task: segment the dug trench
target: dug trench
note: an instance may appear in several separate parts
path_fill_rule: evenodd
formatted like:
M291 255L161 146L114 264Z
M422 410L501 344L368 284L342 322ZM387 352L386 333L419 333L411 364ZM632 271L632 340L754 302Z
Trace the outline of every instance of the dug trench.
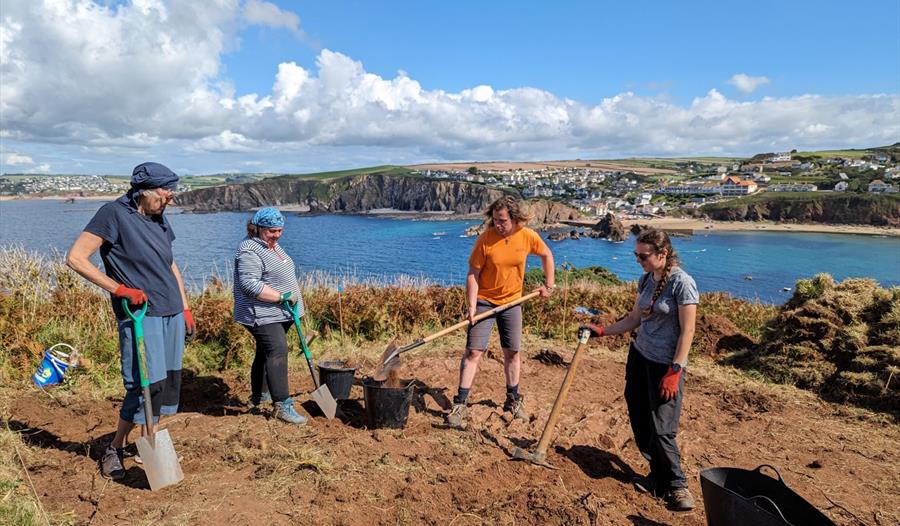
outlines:
M342 401L342 418L327 421L305 397L313 383L299 366L292 372L291 385L312 422L301 428L248 412L242 401L249 387L234 373L185 379L184 412L167 421L186 476L180 486L149 492L141 466L126 457L126 479L112 483L100 477L96 459L116 428L117 402L68 391L51 397L33 390L21 390L8 400L6 422L25 442L21 450L39 499L52 517L80 524L337 524L366 526L384 524L550 524L703 525L705 521L698 475L703 467L730 466L752 468L765 463L778 467L790 486L839 524L898 524L900 505L900 438L896 425L876 415L822 402L809 392L755 382L728 369L699 359L690 368L679 436L685 471L699 507L691 513L672 513L651 497L634 492L629 481L647 468L634 445L623 397L625 353L591 345L574 381L547 458L555 470L509 459L512 447L532 447L540 436L573 349L563 343L526 339L522 386L531 418L529 422L513 421L501 409L504 393L502 363L485 356L471 398L471 424L465 432L445 428L442 424L454 393L461 341L451 340L404 357L403 376L415 378L415 395L406 428L398 430L368 430L360 385L353 387L350 400Z

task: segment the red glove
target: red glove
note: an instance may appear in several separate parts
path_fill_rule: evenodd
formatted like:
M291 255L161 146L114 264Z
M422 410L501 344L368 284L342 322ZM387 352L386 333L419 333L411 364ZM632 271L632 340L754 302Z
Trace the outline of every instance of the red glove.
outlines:
M140 289L128 288L124 284L120 284L114 292L113 291L114 296L121 298L125 298L133 305L137 305L142 304L148 301L148 298L144 291Z
M586 330L590 331L592 337L599 337L605 335L604 327L595 325L595 324L588 323L579 327L579 331Z
M184 311L184 317L186 330L185 335L185 341L191 341L196 333L196 324L193 318L190 308L186 308Z
M667 372L662 379L660 383L660 396L665 400L671 400L675 398L678 392L679 380L683 370L683 367L676 372L670 366Z

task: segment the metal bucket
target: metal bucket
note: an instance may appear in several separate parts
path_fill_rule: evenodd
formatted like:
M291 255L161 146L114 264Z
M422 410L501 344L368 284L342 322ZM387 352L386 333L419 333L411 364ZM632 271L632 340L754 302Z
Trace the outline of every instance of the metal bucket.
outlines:
M701 471L700 476L705 511L709 526L834 526L834 522L787 486L777 469L764 463L752 471L738 468L709 468ZM777 479L764 475L761 471L763 467L769 467L777 474Z

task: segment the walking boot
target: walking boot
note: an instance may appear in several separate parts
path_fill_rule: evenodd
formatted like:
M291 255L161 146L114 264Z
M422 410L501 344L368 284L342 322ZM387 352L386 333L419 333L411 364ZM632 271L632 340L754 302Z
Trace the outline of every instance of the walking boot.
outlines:
M286 422L298 425L306 425L307 419L296 411L294 407L294 403L292 399L288 398L281 402L275 402L275 417Z
M102 475L107 478L113 480L122 480L125 476L125 470L122 463L124 454L121 449L117 449L109 445L104 452L100 462Z
M524 402L524 397L521 395L516 395L514 396L507 396L503 406L503 410L511 413L514 419L526 421L528 420L528 415L525 409Z
M454 398L454 403L452 408L446 419L446 424L450 427L457 429L464 430L467 426L468 414L468 410L466 402L459 402L455 396Z
M684 487L685 488L673 488L667 492L664 498L668 508L674 511L688 511L694 509L695 503L693 498L688 488Z

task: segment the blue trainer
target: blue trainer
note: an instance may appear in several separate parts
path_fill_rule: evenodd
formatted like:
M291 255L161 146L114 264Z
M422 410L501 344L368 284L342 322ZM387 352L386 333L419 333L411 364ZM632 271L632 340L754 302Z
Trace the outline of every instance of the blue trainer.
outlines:
M305 425L307 421L305 417L299 414L294 408L294 403L292 399L288 398L281 402L275 402L275 417L286 422L299 425Z

